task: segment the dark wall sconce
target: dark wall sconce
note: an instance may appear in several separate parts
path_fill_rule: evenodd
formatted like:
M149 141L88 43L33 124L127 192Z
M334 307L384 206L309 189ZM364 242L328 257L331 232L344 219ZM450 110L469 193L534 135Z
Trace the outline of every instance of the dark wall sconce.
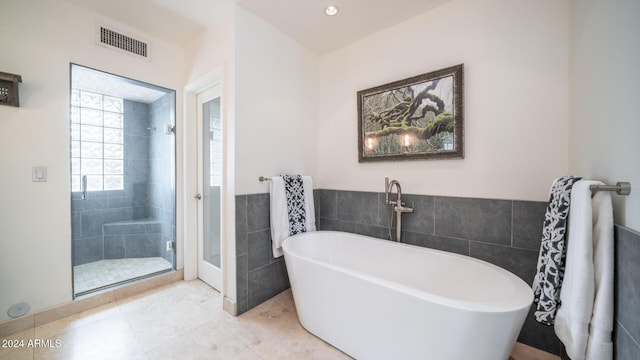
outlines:
M23 81L20 75L10 74L11 73L0 72L0 105L7 105L12 106L19 107L19 100L18 83Z

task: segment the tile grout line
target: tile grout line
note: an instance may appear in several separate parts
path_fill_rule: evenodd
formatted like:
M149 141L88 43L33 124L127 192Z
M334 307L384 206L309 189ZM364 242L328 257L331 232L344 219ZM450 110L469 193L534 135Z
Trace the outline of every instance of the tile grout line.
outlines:
M617 317L615 320L625 333L640 350L640 343L633 337L622 323Z

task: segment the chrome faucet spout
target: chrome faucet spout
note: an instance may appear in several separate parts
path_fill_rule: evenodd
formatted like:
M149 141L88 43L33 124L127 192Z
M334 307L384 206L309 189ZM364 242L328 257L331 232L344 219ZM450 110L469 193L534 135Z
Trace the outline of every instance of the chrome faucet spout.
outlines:
M405 205L402 201L402 192L400 183L396 180L389 181L389 178L385 178L385 205L391 205L394 212L396 212L396 217L397 221L396 226L396 241L400 243L402 231L401 226L401 213L409 213L413 212L413 208L405 206ZM396 189L396 200L389 200L389 194L392 190L395 185ZM391 234L392 222L391 213L389 213L389 217L390 216L388 225L389 231L389 239L392 240Z
M401 200L402 192L400 183L396 180L392 180L392 181L388 183L386 191L386 203L388 204L395 205L399 205L401 204ZM388 200L388 196L391 192L394 185L396 186L396 201L392 201Z

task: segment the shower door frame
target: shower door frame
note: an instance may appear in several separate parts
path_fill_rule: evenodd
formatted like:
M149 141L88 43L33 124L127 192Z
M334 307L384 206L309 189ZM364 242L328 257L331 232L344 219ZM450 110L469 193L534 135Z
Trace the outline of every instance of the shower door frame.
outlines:
M173 102L170 113L170 122L171 128L164 129L171 138L170 156L172 163L172 212L173 222L176 226L169 225L173 234L173 239L170 245L173 256L170 269L120 281L91 289L77 294L74 282L76 276L74 266L74 234L73 223L71 227L71 286L73 299L105 289L116 287L131 282L155 276L156 275L176 271L178 264L178 250L176 245L178 242L178 232L176 228L179 226L178 221L177 174L178 165L177 150L177 139L175 135L177 100L177 91L173 89L167 88L139 80L83 65L77 63L69 62L69 92L73 87L73 66L98 72L108 77L115 77L126 83L130 83L161 91L172 95ZM69 192L71 202L70 209L73 213L73 200L80 197L78 195L74 197L74 192L70 187ZM72 157L70 144L69 160L71 161ZM71 124L71 110L69 113L69 124ZM71 109L71 97L68 105ZM71 133L69 133L69 139L71 142ZM116 191L127 191L125 189ZM100 195L103 199L107 197ZM166 245L168 250L169 242ZM124 97L123 100L129 100ZM171 135L167 132L171 131Z

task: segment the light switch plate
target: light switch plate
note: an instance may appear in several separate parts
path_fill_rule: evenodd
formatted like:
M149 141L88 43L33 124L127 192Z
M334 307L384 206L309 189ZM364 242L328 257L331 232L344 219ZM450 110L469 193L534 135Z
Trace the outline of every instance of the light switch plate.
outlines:
M47 168L44 166L36 166L32 167L32 181L35 182L46 182L47 180Z

